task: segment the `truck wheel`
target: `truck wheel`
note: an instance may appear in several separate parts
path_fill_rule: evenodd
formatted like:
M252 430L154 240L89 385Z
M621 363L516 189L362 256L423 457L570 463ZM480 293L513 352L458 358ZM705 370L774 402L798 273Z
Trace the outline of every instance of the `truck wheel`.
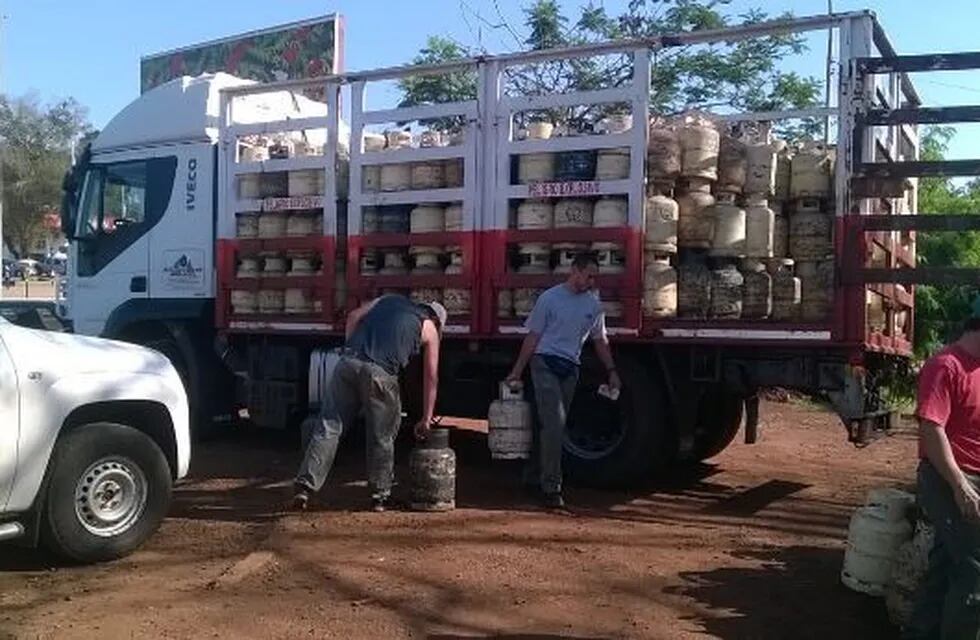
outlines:
M109 423L92 423L74 429L58 440L49 463L49 480L42 505L41 534L43 543L54 552L70 560L86 563L111 560L127 555L143 543L158 527L169 507L172 488L171 473L164 454L152 439L132 427Z
M191 426L192 434L196 440L203 440L215 435L216 430L213 419L213 414L210 409L211 405L205 394L201 393L192 385L189 368L176 342L169 338L161 338L144 342L143 346L156 350L168 358L180 377L187 395L191 413Z
M597 395L597 387L606 381L601 367L583 367L582 374L567 422L564 444L563 466L569 479L578 484L607 488L632 488L649 479L657 460L657 451L662 442L665 430L660 382L639 364L623 357L617 357L617 364L624 387L618 401L614 402Z
M694 439L694 460L699 461L711 458L721 453L734 440L738 433L741 425L743 412L743 401L741 397L728 393L721 393L716 396L714 401L701 403L701 408L705 410L698 417Z

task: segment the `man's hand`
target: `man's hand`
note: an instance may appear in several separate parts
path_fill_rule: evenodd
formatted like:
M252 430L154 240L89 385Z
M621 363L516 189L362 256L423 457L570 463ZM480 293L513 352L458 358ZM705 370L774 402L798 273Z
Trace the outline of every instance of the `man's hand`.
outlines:
M963 478L954 490L954 496L957 504L963 516L968 520L974 522L980 522L980 494L966 478Z
M431 430L431 419L423 418L417 422L414 428L414 434L418 440L426 440Z
M510 389L515 390L521 389L523 385L522 380L522 376L521 372L511 371L505 379L505 383Z
M617 372L614 370L609 373L608 383L611 389L620 390L622 389L622 383L620 378Z

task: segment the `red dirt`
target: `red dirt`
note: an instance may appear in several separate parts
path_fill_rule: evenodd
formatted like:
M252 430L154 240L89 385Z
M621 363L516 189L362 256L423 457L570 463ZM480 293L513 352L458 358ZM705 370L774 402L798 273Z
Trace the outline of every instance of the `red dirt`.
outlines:
M282 441L252 434L198 448L191 478L179 488L170 519L144 548L127 559L104 566L56 568L45 555L9 547L0 549L0 637L101 638L469 638L892 638L881 601L850 592L838 583L848 517L870 486L911 483L915 463L914 436L906 430L860 451L849 446L835 417L797 404L764 404L761 443L751 446L736 443L710 463L658 487L629 494L570 489L567 494L573 515L553 515L527 504L517 493L516 469L490 464L483 434L461 430L453 438L460 461L457 511L445 514L366 513L361 453L350 448L324 494L326 506L300 516L280 512L299 455Z

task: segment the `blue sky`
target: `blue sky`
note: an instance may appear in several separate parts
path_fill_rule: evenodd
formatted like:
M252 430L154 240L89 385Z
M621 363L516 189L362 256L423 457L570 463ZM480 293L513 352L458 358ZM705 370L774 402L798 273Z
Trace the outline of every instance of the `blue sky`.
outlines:
M17 95L36 90L44 100L71 95L89 107L92 123L99 128L138 94L139 56L245 31L334 12L344 13L347 23L346 61L349 71L408 62L430 33L440 33L471 45L479 42L492 53L516 48L508 31L491 27L504 20L519 26L521 1L513 0L427 0L418 3L395 0L241 0L142 2L111 0L68 2L61 0L7 0L0 2L5 19L0 46L3 91ZM976 49L978 40L974 3L967 0L931 0L926 11L918 0L833 0L835 11L874 9L901 54ZM980 72L959 72L916 78L917 86L927 105L980 103ZM734 12L758 6L772 13L791 11L800 16L826 11L826 0L733 0L731 7ZM811 35L811 53L789 63L792 68L821 78L826 34ZM952 157L970 157L980 145L980 129L962 127L951 151ZM627 0L595 0L613 14L625 5ZM572 9L586 3L582 0L564 0L562 4Z

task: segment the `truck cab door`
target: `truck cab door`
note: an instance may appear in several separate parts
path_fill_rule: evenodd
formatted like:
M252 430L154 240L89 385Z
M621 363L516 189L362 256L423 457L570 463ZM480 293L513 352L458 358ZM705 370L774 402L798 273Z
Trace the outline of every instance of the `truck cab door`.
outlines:
M112 312L129 300L148 298L150 253L149 248L149 232L163 217L170 203L174 185L177 162L175 156L137 157L128 154L109 159L99 159L90 165L85 176L80 200L71 258L72 271L69 275L69 312L78 334L101 335Z
M15 476L18 460L18 446L20 425L18 384L13 363L4 343L4 320L0 319L0 512L3 512L7 504Z

